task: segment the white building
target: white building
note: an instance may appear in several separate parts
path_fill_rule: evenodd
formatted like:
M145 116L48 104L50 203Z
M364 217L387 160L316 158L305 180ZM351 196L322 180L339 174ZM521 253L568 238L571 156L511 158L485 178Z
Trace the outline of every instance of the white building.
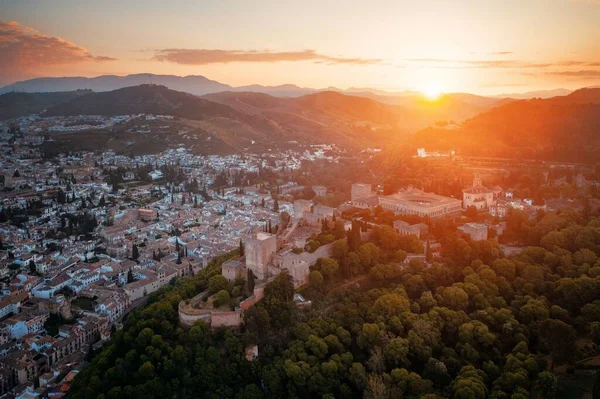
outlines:
M421 190L411 187L388 196L379 197L379 203L383 209L391 211L397 214L413 215L434 218L449 215L460 212L461 208L461 202L460 200L431 193L427 193Z
M479 211L491 208L496 202L494 191L482 185L482 181L479 174L475 174L473 181L473 186L463 190L463 208L466 209L472 206L476 208Z
M487 225L479 223L466 223L465 225L458 227L458 229L469 235L472 241L480 241L487 240L488 236L488 229Z

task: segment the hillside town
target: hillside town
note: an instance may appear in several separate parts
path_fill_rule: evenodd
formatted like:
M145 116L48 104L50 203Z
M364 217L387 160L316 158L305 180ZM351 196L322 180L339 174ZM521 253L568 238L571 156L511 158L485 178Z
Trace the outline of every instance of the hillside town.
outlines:
M350 156L334 146L314 145L301 151L282 151L265 154L197 155L180 145L160 153L131 156L109 151L61 153L49 156L44 150L53 132L69 125L66 120L46 119L42 135L38 118L23 118L0 126L0 189L0 277L2 282L0 304L0 393L26 398L40 391L57 398L67 393L70 380L110 338L130 312L146 303L151 294L181 277L195 275L216 256L238 250L238 256L222 264L222 276L230 283L252 279L252 287L231 306L219 306L219 298L207 291L179 304L180 325L189 327L201 319L213 328L241 326L244 311L263 298L265 286L282 272L289 273L296 288L308 285L312 265L331 254L334 241L355 234L366 238L373 227L389 224L399 236L410 240L410 248L399 261L399 267L406 267L414 259L428 265L443 255L444 248L432 228L438 220L451 220L455 231L473 241L499 240L507 226L506 218L514 208L533 218L551 208L551 202L517 197L511 187L486 186L479 172L472 174L472 183L461 187L461 195L441 195L410 185L388 194L382 184L356 182L345 188L348 196L334 204L326 201L333 188L322 184L307 185L280 178L313 162L338 163ZM81 118L69 128L78 129L84 121L103 127L126 120L153 120L162 116L148 116L103 118ZM580 174L573 178L573 187L598 186ZM311 305L300 295L294 298L299 306ZM553 204L571 200L561 195ZM372 150L354 157L372 157ZM505 251L519 250L504 244Z

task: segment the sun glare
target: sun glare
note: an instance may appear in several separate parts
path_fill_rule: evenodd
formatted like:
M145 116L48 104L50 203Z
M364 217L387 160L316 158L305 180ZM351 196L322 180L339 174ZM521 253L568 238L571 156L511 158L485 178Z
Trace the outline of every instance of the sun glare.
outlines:
M432 100L436 100L441 96L442 92L442 91L439 85L431 83L426 86L422 91L423 94L427 99Z

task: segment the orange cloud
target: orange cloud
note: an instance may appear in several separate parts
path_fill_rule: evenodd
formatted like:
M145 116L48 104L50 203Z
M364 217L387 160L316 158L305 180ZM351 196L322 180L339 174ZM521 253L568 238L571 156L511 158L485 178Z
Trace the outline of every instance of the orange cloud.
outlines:
M578 66L593 67L600 66L600 62L590 61L578 61L572 60L541 63L536 63L518 60L457 60L428 58L417 58L413 59L407 59L407 61L425 64L430 64L435 68L474 68L507 69L520 69L543 68L566 67L573 67Z
M246 62L260 62L264 63L308 61L321 62L333 64L349 64L366 65L379 63L383 60L377 59L351 58L330 56L318 53L314 50L293 51L283 52L275 52L266 50L262 51L253 50L249 51L235 50L207 49L181 49L172 48L155 50L152 60L165 61L179 64L190 65L199 65L221 63Z
M104 56L94 56L86 49L64 39L49 36L13 21L6 22L0 21L0 68L3 72L1 78L6 79L12 76L22 76L34 73L41 67L55 65L70 64L89 61L98 62L115 61L115 58Z
M584 79L600 78L600 70L578 70L574 71L555 71L545 73L548 75L553 75L571 77L579 78Z

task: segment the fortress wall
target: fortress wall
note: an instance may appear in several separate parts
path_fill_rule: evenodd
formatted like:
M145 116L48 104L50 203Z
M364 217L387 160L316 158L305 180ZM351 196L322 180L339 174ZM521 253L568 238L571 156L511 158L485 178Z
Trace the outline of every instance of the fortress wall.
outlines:
M211 325L212 328L227 327L239 327L242 323L242 309L237 309L233 311L223 312L219 312L213 311L211 315L212 320Z

